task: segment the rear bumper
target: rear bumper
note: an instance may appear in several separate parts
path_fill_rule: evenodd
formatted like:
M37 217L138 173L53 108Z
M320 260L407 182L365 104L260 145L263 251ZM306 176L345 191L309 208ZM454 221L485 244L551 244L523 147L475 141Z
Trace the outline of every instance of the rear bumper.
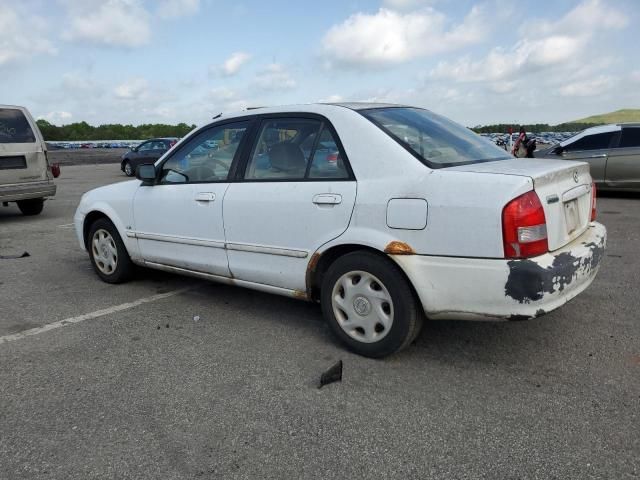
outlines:
M523 320L533 318L558 308L585 290L595 278L606 246L606 230L603 225L593 222L582 235L561 249L533 258L517 260L454 258L413 255L392 257L403 269L415 287L426 314L431 319L508 320Z
M37 198L50 197L55 195L57 186L54 183L46 181L41 182L29 182L29 183L0 186L0 202L9 202Z

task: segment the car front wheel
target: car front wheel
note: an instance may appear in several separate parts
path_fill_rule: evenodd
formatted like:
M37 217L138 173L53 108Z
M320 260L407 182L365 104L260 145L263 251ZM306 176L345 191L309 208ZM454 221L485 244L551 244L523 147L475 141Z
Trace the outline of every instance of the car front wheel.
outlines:
M124 173L128 176L130 177L134 175L134 171L132 166L130 162L128 161L127 160L124 164L123 169Z
M324 315L335 335L351 350L364 356L377 358L386 356L401 350L407 346L417 337L422 324L423 314L410 284L398 266L388 259L371 252L360 251L347 254L339 258L330 266L323 279L321 290L321 302Z
M127 281L133 274L133 264L130 259L125 246L117 230L111 221L105 218L102 218L97 220L91 225L87 239L87 249L94 269L100 278L107 283L121 283Z

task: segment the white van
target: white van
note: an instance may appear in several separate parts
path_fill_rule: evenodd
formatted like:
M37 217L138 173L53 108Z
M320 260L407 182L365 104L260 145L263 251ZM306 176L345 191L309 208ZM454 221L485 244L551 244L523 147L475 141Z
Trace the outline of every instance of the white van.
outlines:
M45 198L55 196L56 190L50 166L48 162L46 145L37 125L26 108L17 106L0 105L0 201L5 207L10 202L16 202L23 215L36 215L42 212Z

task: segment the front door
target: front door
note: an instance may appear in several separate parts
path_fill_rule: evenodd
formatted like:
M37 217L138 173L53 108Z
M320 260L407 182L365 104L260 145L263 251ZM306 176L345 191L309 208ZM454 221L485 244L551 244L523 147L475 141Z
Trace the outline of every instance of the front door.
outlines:
M312 254L325 243L341 235L348 227L355 202L356 184L337 136L328 122L317 118L266 118L262 120L241 180L230 184L224 199L224 214L229 264L234 278L304 292L306 270Z
M250 122L243 121L213 126L199 133L177 149L158 167L159 173L156 185L140 187L135 195L133 208L135 224L134 229L142 257L145 261L223 276L230 276L226 252L222 208L225 193L229 185L228 178L232 163L239 152L239 146Z
M584 136L572 143L565 145L562 152L562 158L568 160L584 161L590 164L590 173L596 185L605 183L605 173L607 165L609 148L613 141L616 134L613 130Z

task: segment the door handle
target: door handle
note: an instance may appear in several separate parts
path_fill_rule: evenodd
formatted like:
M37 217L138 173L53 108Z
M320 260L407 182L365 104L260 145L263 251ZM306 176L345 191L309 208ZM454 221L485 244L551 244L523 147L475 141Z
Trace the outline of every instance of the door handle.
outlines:
M195 196L195 200L199 202L210 202L214 201L216 197L215 193L209 192L197 192Z
M337 194L318 194L313 197L313 203L318 205L322 204L327 205L333 205L340 204L342 199L341 195Z

